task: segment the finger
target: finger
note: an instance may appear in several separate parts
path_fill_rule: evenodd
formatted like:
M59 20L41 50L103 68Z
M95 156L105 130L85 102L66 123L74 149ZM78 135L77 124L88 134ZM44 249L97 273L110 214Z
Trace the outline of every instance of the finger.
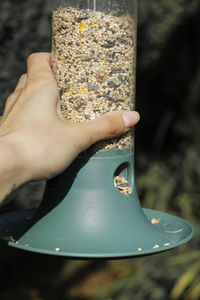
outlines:
M13 93L8 97L5 104L4 115L8 113L13 106L19 96L27 81L27 74L23 74L19 79L15 89Z
M59 96L59 92L57 84L51 69L50 62L50 53L35 53L30 55L27 61L27 72L28 76L27 83L27 88L26 90L27 94L32 95L40 94L40 105L44 105L53 112L56 113L56 106Z
M19 79L17 84L15 90L16 91L23 89L27 81L27 74L23 74Z
M79 145L79 150L82 151L98 141L115 137L120 135L124 133L134 126L138 122L140 118L139 112L133 111L114 111L116 112L111 112L100 117L94 120L87 122L79 123L80 128L79 133L78 141Z
M3 115L4 117L8 115L8 114L11 110L17 100L21 93L21 89L16 89L18 90L14 89L16 90L8 97L6 101Z
M50 53L40 52L42 53L34 53L29 56L27 60L27 70L28 76L29 78L36 77L39 79L39 77L42 78L47 77L45 76L52 78L53 76L51 69L50 62Z

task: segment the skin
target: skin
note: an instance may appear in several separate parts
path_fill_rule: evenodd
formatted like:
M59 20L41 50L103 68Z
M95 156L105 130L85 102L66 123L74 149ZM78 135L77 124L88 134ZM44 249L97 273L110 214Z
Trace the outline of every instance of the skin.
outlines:
M119 111L109 113L89 122L77 123L68 122L59 117L58 109L59 91L55 80L51 70L50 63L51 58L49 53L36 53L30 55L27 61L27 74L22 75L14 91L8 98L6 102L5 109L0 121L0 163L1 167L0 174L0 203L4 201L8 196L20 186L29 181L50 178L61 172L71 164L78 154L89 147L94 143L103 139L108 139L121 134L127 131L139 121L139 113L131 111Z

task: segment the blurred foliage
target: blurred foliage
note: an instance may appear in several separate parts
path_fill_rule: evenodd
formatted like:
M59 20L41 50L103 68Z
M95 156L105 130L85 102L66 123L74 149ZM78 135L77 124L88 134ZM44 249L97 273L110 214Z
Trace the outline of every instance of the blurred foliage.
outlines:
M167 252L151 256L134 259L99 261L76 261L22 252L11 249L1 249L1 279L0 300L56 300L145 300L200 300L200 212L199 208L200 194L200 39L200 5L199 0L153 0L149 1L139 0L138 33L137 99L137 109L141 114L141 121L136 130L136 174L137 186L142 206L175 214L191 222L195 229L195 237L190 243Z
M139 24L143 29L143 35L138 38L143 39L142 44L144 60L139 63L145 68L149 65L154 65L162 54L162 52L169 40L172 32L182 24L186 19L191 17L199 8L199 1L197 0L187 1L189 0L165 0L161 2L154 0L147 4L144 0L139 1Z

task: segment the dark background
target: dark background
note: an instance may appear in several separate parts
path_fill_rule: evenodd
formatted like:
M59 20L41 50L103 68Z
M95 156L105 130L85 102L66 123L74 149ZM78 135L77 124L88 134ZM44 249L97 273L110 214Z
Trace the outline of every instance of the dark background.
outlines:
M184 218L192 223L196 231L195 238L188 244L172 251L149 257L119 261L77 261L23 252L8 248L0 247L0 300L15 300L19 299L32 300L66 300L102 300L183 299L188 300L200 299L200 253L199 246L200 242L199 233L200 215L199 211L200 191L200 40L200 5L199 0L153 0L149 1L139 0L138 29L137 92L137 98L136 109L141 113L141 120L136 129L136 174L137 186L142 206L169 212ZM2 113L5 101L15 87L17 80L26 70L26 59L31 52L44 51L50 51L51 37L51 12L48 0L0 0L0 109ZM1 209L1 213L15 209L38 205L43 193L45 182L30 183L20 191L13 201Z

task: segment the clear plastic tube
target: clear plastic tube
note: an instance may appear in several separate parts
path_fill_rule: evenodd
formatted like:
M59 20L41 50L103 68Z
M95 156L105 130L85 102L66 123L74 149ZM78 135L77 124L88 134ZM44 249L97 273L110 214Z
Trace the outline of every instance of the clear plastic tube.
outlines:
M55 0L52 4L53 9L52 28L52 68L60 90L60 107L62 115L65 119L74 122L81 122L94 119L107 112L115 110L133 110L135 106L135 80L136 58L136 36L137 20L136 15L137 9L136 0L59 0ZM94 152L101 150L123 150L128 153L133 152L134 144L133 130L117 138L98 143L90 149Z

